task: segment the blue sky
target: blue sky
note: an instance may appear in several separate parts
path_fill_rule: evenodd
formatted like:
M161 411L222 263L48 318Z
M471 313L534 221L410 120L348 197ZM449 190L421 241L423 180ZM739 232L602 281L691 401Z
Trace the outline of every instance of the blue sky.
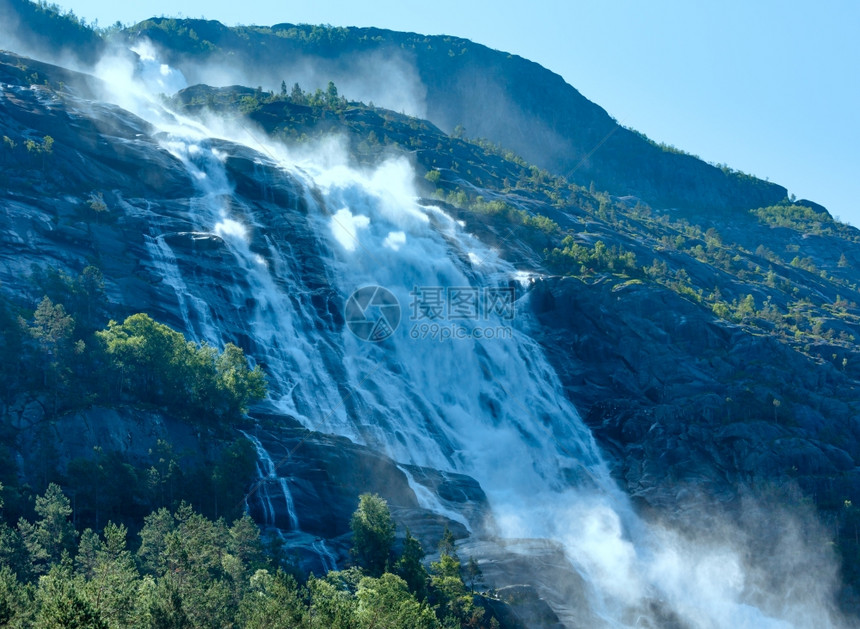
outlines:
M243 2L211 0L153 0L137 3L120 3L101 0L60 0L59 5L103 26L119 20L130 24L154 15L204 17L228 24L325 23L337 26L371 26L431 34L456 35L533 60L551 69L625 125L715 163L721 163L782 184L799 197L820 202L841 220L860 225L860 1L826 0L822 2L725 0L706 4L684 0L530 0L526 2L456 0L329 0L258 0Z

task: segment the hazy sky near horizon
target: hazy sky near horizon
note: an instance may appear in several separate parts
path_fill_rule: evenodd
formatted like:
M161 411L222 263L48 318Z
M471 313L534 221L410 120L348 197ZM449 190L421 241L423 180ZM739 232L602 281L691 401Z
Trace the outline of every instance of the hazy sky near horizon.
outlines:
M816 4L794 0L724 0L718 3L700 3L687 0L537 0L523 1L411 0L257 0L241 3L218 0L151 0L135 3L118 3L105 0L59 0L58 5L104 27L118 20L126 25L159 15L214 19L227 24L273 24L282 22L377 27L405 31L458 36L531 59L557 73L623 124L715 163L722 163L783 185L793 194L819 202L843 220L860 227L860 1L828 0Z

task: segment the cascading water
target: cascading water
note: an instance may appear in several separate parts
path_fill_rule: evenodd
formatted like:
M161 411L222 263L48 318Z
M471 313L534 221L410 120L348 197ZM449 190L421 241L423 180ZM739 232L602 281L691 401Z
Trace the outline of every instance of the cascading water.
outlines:
M419 203L412 187L413 174L405 160L389 161L369 175L340 164L295 163L281 148L234 136L231 144L213 140L204 126L146 108L150 120L165 133L160 143L185 165L199 192L189 205L189 229L218 235L231 255L233 285L221 286L223 303L211 304L194 277L185 277L179 267L163 270L181 303L205 303L243 331L252 357L265 365L273 385L272 401L311 429L337 433L382 450L396 461L469 474L480 482L492 506L496 533L504 537L547 538L560 541L570 567L588 584L591 626L654 626L643 601L658 601L685 627L833 627L827 616L808 617L793 600L764 596L745 580L739 557L722 548L702 552L687 566L670 538L639 520L611 479L591 435L568 399L537 343L527 335L526 314L508 297L518 273L439 208ZM389 321L384 307L399 304L401 325L385 329L384 340L368 343L346 325L332 325L309 296L316 291L300 268L299 251L255 217L255 210L234 194L226 163L231 153L240 153L268 172L280 169L304 199L306 230L313 235L312 252L302 251L345 303L358 288L374 286L387 290L395 299L381 304L359 296L359 310L369 319ZM290 508L289 490L259 439L248 434L258 453L266 524L274 521L271 489L279 489L291 515L289 526L298 530L298 519ZM155 269L171 264L167 244L156 235L152 250ZM193 337L220 342L194 318L183 315ZM412 484L423 507L439 510L439 503L412 479ZM321 539L318 554L336 564Z
M293 273L289 257L266 237L262 239L265 245L252 249L249 230L262 231L265 227L257 224L252 209L235 197L224 166L227 154L214 146L214 142L201 135L199 127L180 117L170 118L167 135L161 141L162 146L183 163L201 194L189 200L188 218L192 231L216 236L230 253L237 270L230 272L242 278L242 284L221 286L223 304L208 304L205 297L194 292L201 289L183 279L179 266L164 271L172 288L187 291L186 295L176 295L180 303L203 304L203 312L187 322L190 327L187 331L192 337L222 346L220 335L204 323L216 317L215 310L242 314L238 321L253 344L252 356L265 366L275 390L281 392L279 402L283 410L307 422L340 407L338 388L328 369L319 367L329 365L332 351L324 351L332 343L313 330L318 327L318 315L300 297L309 291ZM153 261L158 270L175 257L162 236L157 236L159 247ZM346 415L342 412L331 420L346 433L348 424ZM271 271L270 266L282 271L278 276Z
M265 533L279 538L286 548L307 548L316 560L314 564L322 568L323 573L338 569L337 558L326 544L325 540L308 535L302 531L292 494L289 486L290 480L281 473L275 460L258 437L245 431L240 431L253 444L257 457L257 480L249 496L245 497L245 510L249 512L263 525Z
M282 528L289 530L300 530L299 522L290 490L287 483L287 479L278 475L275 462L257 437L242 430L243 435L254 445L257 455L258 478L260 479L255 489L263 509L263 519L266 526ZM279 510L273 502L272 489L273 484L279 489L279 494L274 498L283 501L285 509ZM276 515L279 511L286 512L288 519L288 527L279 526Z
M337 561L335 556L327 546L324 539L318 539L313 542L312 547L316 552L322 563L324 569L326 572L337 569Z
M157 234L153 236L145 235L145 243L155 269L164 282L172 288L176 296L179 313L186 330L202 330L202 338L214 345L220 345L216 327L211 320L209 309L203 301L188 290L178 268L178 263L173 251L167 243L163 234ZM193 322L195 318L197 322L196 326Z

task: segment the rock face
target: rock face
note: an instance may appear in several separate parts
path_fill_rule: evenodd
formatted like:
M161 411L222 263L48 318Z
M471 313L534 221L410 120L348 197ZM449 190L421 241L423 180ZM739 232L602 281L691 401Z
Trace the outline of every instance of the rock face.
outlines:
M397 537L402 539L407 528L427 549L435 548L447 527L459 539L467 537L472 530L482 530L491 517L486 497L478 484L467 476L412 466L404 466L368 447L355 444L345 438L309 431L293 420L284 416L255 414L256 428L245 432L259 441L274 464L275 475L261 480L252 490L248 500L252 515L260 522L270 521L288 534L300 532L316 540L325 539L333 555L341 566L349 562L350 519L363 493L375 493L385 498L399 527ZM416 491L422 495L430 491L438 495L455 519L447 518L419 503ZM291 523L285 508L281 479L285 479L296 520Z
M673 294L635 284L622 288L609 283L589 285L573 278L548 278L538 281L528 297L541 326L538 333L572 398L577 400L583 415L605 447L615 453L616 475L632 494L652 505L670 505L692 485L706 494L731 499L738 485L791 480L824 504L839 501L839 495L856 491L860 478L855 461L860 460L860 430L854 419L860 400L851 377L827 365L821 365L767 337L750 335L738 326L728 325ZM773 399L786 401L775 408Z
M57 466L64 470L69 461L80 458L91 458L95 449L107 452L117 452L134 461L142 460L157 449L159 440L164 440L180 451L193 453L201 450L199 438L189 426L155 412L129 408L107 408L96 407L83 411L73 412L49 423L50 437L58 452ZM27 461L27 453L36 453L38 449L38 440L45 437L39 434L39 425L47 422L43 417L23 428L19 436L19 443Z

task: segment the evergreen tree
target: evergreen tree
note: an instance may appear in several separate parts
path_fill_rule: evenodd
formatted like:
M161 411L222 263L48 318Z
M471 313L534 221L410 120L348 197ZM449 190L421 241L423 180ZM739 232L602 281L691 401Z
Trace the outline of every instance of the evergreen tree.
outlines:
M74 319L67 314L62 304L55 304L46 295L40 302L33 316L33 322L29 328L30 335L36 340L44 353L57 355L63 344L71 338L75 325Z
M338 583L339 574L329 573L325 579L310 578L307 585L310 600L309 611L311 629L356 629L354 618L356 603L353 590L342 587L344 583Z
M87 568L89 573L83 593L90 606L112 627L129 627L135 616L138 596L139 575L132 554L126 547L127 528L109 522L103 532L104 541L89 536L90 547L86 550L90 557ZM85 536L82 535L78 553L80 558Z
M475 605L472 595L467 589L461 575L461 565L459 559L454 551L454 538L447 526L439 545L440 557L439 562L432 562L430 567L431 579L431 601L437 608L437 613L442 618L456 618L462 626L471 626L478 627L483 625L484 609Z
M296 82L293 86L290 93L290 99L293 103L298 104L305 104L305 94L298 83Z
M475 586L483 581L483 574L482 570L474 557L470 557L465 569L467 582L471 593L475 592Z
M426 555L419 541L413 537L407 527L402 554L396 564L396 573L403 579L419 601L425 600L427 596L427 586L429 579L429 575L422 562Z
M251 578L249 591L243 599L239 611L240 626L246 629L293 629L297 627L307 627L310 621L307 608L303 599L303 592L299 591L295 579L279 570L273 575L264 569L260 569Z
M33 577L34 563L19 531L8 526L4 522L0 522L0 566L9 569L20 580L25 581Z
M386 573L377 579L367 577L361 580L356 596L358 603L355 613L358 627L368 629L378 627L421 629L435 629L440 626L434 614L425 604L419 603L410 592L405 581L394 574Z
M169 579L163 579L159 581L157 589L152 594L149 607L149 629L191 629L193 625L184 610L182 598L178 589L173 581Z
M90 265L83 269L81 273L74 281L72 307L76 322L80 332L90 334L96 330L98 326L96 320L106 303L106 298L104 288L104 278L100 268Z
M33 524L21 519L18 526L22 539L38 572L44 572L52 565L58 563L64 552L69 554L73 549L77 533L68 517L73 513L69 501L58 485L51 482L44 495L36 497L35 512L41 518Z
M217 388L225 395L225 413L229 415L235 415L247 412L248 404L261 399L266 396L266 381L265 376L259 366L249 369L247 360L242 350L238 346L227 342L222 353L215 359L216 377Z
M36 341L39 352L39 359L38 363L41 367L41 385L52 392L52 409L54 416L58 412L60 399L68 387L73 346L72 339L76 321L66 311L62 304L55 304L46 295L39 304L34 314L32 323L27 326L27 333Z
M38 607L36 618L36 626L45 629L108 629L108 625L97 611L93 608L80 591L82 582L74 577L69 559L53 566L48 574L40 579L36 598Z
M201 345L186 341L182 334L154 320L145 314L139 313L129 317L121 324L111 320L107 329L95 333L102 343L112 371L119 376L116 384L119 397L129 396L145 403L164 405L170 410L187 419L197 421L208 419L218 421L233 418L247 410L248 404L263 398L266 391L265 377L258 365L251 370L243 351L229 342L222 353L205 344Z
M235 597L238 600L249 586L250 579L258 570L263 568L266 564L259 528L247 513L240 518L229 528L226 549L226 553L222 559L222 564L226 573L230 577Z
M144 525L139 534L141 542L137 554L144 571L156 576L161 576L167 572L167 559L168 537L175 529L175 522L172 514L165 508L161 508L144 517Z
M443 534L443 536L437 547L440 555L447 555L459 562L459 558L457 555L455 548L455 538L447 525L446 524Z
M328 84L325 96L325 104L331 108L335 108L339 103L338 91L336 86L333 81L329 81Z
M395 536L395 526L386 501L378 495L365 493L360 496L358 508L353 514L350 522L353 535L353 545L352 552L358 564L362 567L372 576L380 576L385 570L390 558Z
M0 627L14 628L31 626L30 618L33 610L30 589L25 587L19 580L12 569L5 564L0 569Z

